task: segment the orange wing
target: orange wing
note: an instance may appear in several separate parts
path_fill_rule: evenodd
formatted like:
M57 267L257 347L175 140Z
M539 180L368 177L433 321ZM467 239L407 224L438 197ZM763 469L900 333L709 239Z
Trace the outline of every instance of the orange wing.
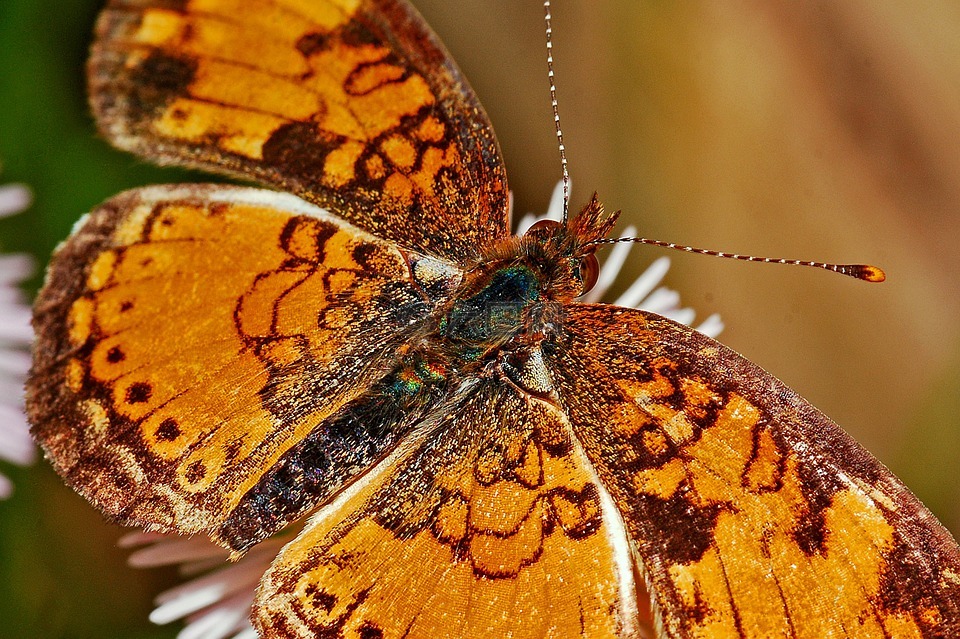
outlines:
M560 338L550 360L561 399L596 471L617 503L636 549L638 565L653 587L655 611L668 637L760 638L779 637L960 637L960 548L933 516L891 473L832 422L778 380L720 344L684 326L652 314L610 306L574 305L568 309Z
M508 232L506 179L494 133L479 102L441 44L413 8L401 0L112 0L101 16L89 66L90 99L102 132L118 146L155 160L209 169L277 186L323 206L372 233L418 251L465 261L477 256L477 251Z
M376 392L397 365L402 344L457 277L457 270L443 262L404 252L293 196L250 188L193 185L145 188L118 196L92 213L56 253L35 308L36 354L28 389L28 407L35 435L58 471L78 490L116 520L166 531L211 533L221 542L239 551L271 534L328 496L382 455L408 430L417 412Z
M285 547L261 582L252 618L264 639L331 637L376 637L380 639L470 639L509 637L513 639L611 639L635 636L636 612L631 561L619 517L571 435L568 423L556 405L528 396L504 379L490 379L465 385L424 420L408 443L313 518L301 535Z

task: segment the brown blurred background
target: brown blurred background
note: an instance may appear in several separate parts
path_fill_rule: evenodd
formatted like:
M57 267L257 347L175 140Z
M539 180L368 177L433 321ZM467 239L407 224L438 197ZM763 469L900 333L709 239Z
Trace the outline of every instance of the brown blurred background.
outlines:
M646 236L727 251L826 261L875 263L887 270L887 283L871 285L808 269L756 265L675 253L668 281L702 317L719 311L727 325L721 340L766 368L822 409L887 464L958 534L960 521L960 230L960 4L952 0L884 0L677 2L650 0L556 0L554 29L560 105L574 185L574 204L582 204L594 190ZM44 260L80 214L121 189L153 182L207 179L185 172L150 168L97 140L83 100L82 65L98 1L1 0L0 10L0 182L19 180L33 185L38 201L30 212L0 224L0 244L6 250L29 250ZM176 629L153 629L144 621L151 594L175 575L127 569L114 543L119 534L41 465L12 473L18 492L0 507L0 637L171 637ZM488 110L502 145L518 211L542 211L560 173L548 99L541 3L537 0L419 0L416 4L455 56ZM663 250L636 248L626 270L635 276Z

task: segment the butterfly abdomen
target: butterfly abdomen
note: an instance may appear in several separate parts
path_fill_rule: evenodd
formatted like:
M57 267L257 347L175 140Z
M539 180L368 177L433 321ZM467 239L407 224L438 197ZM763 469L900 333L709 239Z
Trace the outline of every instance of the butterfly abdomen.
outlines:
M286 452L264 476L247 492L218 532L218 537L236 551L243 551L276 532L308 511L326 501L354 477L366 470L402 439L447 392L448 371L441 361L416 353L406 357L396 369L371 387L368 392L357 398L317 425L303 441Z

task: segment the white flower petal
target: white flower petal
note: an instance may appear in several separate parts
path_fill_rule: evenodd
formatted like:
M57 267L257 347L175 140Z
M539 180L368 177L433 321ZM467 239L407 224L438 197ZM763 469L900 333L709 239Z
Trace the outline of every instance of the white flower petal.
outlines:
M181 613L177 617L194 612L221 599L224 595L233 593L238 587L251 582L251 576L255 576L254 583L258 580L265 568L258 562L249 562L239 561L207 575L196 578L191 581L163 592L155 600L162 605L193 600L193 608Z
M696 329L697 330L708 337L715 338L721 333L725 326L721 319L719 314L714 313L704 320Z
M166 624L214 605L247 584L243 581L234 581L222 578L227 576L224 571L211 575L212 579L206 580L202 578L189 582L179 587L164 592L156 598L158 605L149 616L150 621L157 624Z
M536 216L531 213L526 213L520 220L517 226L517 235L521 235L525 234L528 229L538 220L537 216Z
M679 293L670 289L663 287L659 287L637 304L637 305L644 310L664 315L680 307L680 298Z
M186 562L179 564L179 572L185 578L190 578L223 567L226 560L221 557L209 557L209 558Z
M188 625L178 634L178 639L224 639L238 631L245 626L249 626L248 618L253 601L253 591L234 594L209 610L205 611L189 621Z
M563 182L559 181L555 186L552 192L548 207L544 217L547 219L562 220L563 216L564 195ZM572 190L572 181L568 181L568 190Z
M9 184L0 186L0 218L21 212L30 206L32 202L32 194L29 188L21 184Z
M18 283L32 276L36 269L36 265L35 261L31 256L24 254L6 254L0 256L0 285L9 285Z
M259 639L259 636L255 629L248 623L248 627L240 631L233 639Z
M0 305L0 345L4 342L15 342L18 346L25 347L33 340L33 332L30 322L30 312L24 308L13 308L8 305ZM2 348L9 348L11 344L5 344Z
M695 320L695 312L689 308L679 308L677 309L672 309L662 314L666 317L681 324L689 325Z
M29 435L28 426L23 410L24 382L30 366L30 358L26 351L33 339L33 333L30 323L31 314L23 293L18 287L19 283L33 274L35 267L33 259L26 255L0 255L0 460L25 465L33 462L36 457L36 449ZM32 196L28 188L19 184L0 185L0 217L11 215L22 211L30 205ZM11 493L12 485L6 477L0 476L0 500Z
M23 379L15 376L5 375L0 375L0 406L4 405L20 407L23 406L23 393L24 384Z
M169 538L168 536L161 533L136 530L125 535L118 540L118 546L122 548L129 548L156 542Z
M161 624L185 618L186 625L178 637L192 639L220 639L230 636L250 637L250 627L248 619L255 592L260 579L282 547L299 529L295 527L288 532L258 544L235 563L226 563L227 551L202 536L187 538L174 535L154 535L143 533L125 536L120 543L125 546L150 545L135 552L129 560L139 566L179 564L183 574L201 569L207 572L155 597L157 606L150 616L152 622Z
M0 375L5 376L10 376L21 381L24 380L30 368L32 361L30 356L26 351L10 350L4 348L0 343Z
M36 449L28 433L29 427L21 409L0 405L0 458L19 465L27 465L36 460Z
M669 269L670 262L668 257L660 257L653 262L631 285L624 293L613 302L614 305L636 308L650 293L659 283Z
M211 543L207 538L197 537L171 539L134 551L128 558L128 563L134 567L146 567L177 564L202 560L215 559L219 562L224 562L228 560L229 554L227 550Z

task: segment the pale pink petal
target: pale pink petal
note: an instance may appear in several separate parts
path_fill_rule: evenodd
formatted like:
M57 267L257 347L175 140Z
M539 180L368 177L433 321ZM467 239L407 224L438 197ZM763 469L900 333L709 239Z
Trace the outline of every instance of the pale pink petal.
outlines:
M32 194L29 188L21 184L9 184L5 185L0 185L0 218L21 212L29 207L32 202Z
M29 369L28 348L33 339L33 333L30 323L31 313L24 294L18 287L19 283L34 274L35 264L31 257L24 255L0 255L0 460L21 465L29 464L36 459L36 449L29 435L28 426L23 409L24 382ZM32 196L28 188L21 184L0 185L0 217L19 213L30 205ZM0 499L10 496L13 486L7 477L0 475Z

